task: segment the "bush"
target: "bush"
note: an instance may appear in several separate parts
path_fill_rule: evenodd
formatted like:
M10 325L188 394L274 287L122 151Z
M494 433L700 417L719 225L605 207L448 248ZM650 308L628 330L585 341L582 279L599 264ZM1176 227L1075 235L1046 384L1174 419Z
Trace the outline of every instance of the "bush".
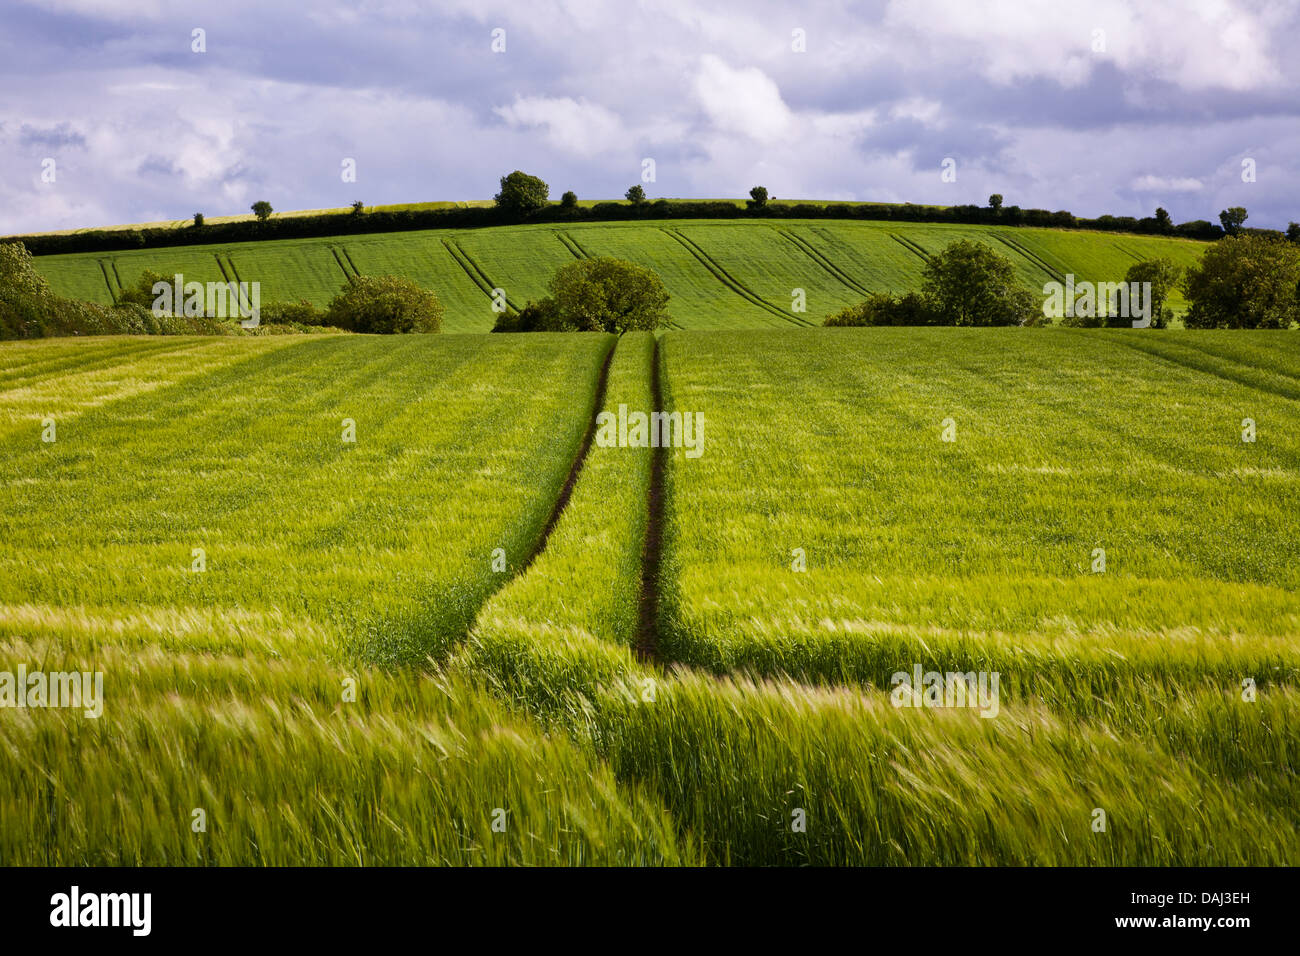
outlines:
M153 291L153 286L159 282L173 283L173 277L165 277L152 270L145 270L135 284L128 286L117 295L117 303L121 305L137 305L146 309L151 310L156 297Z
M203 227L205 223L205 219L204 214L200 212L196 212L193 217L193 226L197 228Z
M578 203L578 198L575 192L569 190L562 195L560 204L561 208L568 209L576 208Z
M539 301L531 301L517 314L505 314L498 319L494 331L506 332L551 331L602 331L619 333L632 330L652 330L667 323L668 316L664 309L669 297L657 273L627 261L608 256L576 261L557 269L548 286L551 295Z
M624 260L611 257L596 257L567 264L556 271L548 285L560 324L581 331L603 331L620 333L633 330L652 330L666 324L669 318L664 309L670 297L660 278L655 272Z
M33 258L26 247L21 243L0 243L0 292L8 291L36 296L45 296L52 295L47 282L33 267Z
M509 311L498 316L493 332L543 332L574 331L574 328L564 323L554 300L548 297L538 301L529 301L523 309L517 312Z
M514 215L523 216L547 206L549 188L543 180L517 170L500 179L500 192L494 197L497 207Z
M749 193L751 198L745 202L747 207L752 210L759 210L765 207L769 199L768 192L765 186L753 186Z
M395 276L374 276L362 275L351 281L330 301L326 313L326 323L354 332L378 334L433 333L441 330L443 307L434 292L422 288L411 280Z
M276 325L321 326L326 325L327 314L305 299L295 303L285 302L272 302L260 307L260 320L263 324Z
M915 292L908 292L900 297L877 291L862 302L845 308L827 318L824 322L824 326L931 326L941 324L941 316L924 296Z
M1189 268L1182 287L1190 307L1184 319L1187 328L1287 328L1300 319L1300 248L1284 240L1246 233L1227 237L1208 248L1199 263Z
M1012 261L981 243L969 239L952 242L929 260L923 270L923 295L941 317L941 323L963 326L1002 326L1032 324L1040 309L1034 293L1019 283Z

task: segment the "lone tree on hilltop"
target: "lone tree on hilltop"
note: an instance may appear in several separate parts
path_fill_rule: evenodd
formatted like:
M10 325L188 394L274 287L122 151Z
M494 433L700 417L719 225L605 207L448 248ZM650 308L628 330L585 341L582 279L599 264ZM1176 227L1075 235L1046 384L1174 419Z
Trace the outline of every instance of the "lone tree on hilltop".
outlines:
M259 221L263 222L267 221L274 211L272 205L268 202L264 200L260 200L252 204L251 209Z
M1247 209L1239 206L1220 211L1219 218L1225 233L1229 235L1237 234L1248 217Z
M1003 204L1003 198L1002 194L995 193L990 195L988 202L989 207L994 213L998 213L1001 211Z
M540 209L546 206L549 194L549 187L544 181L537 177L516 170L500 179L500 191L494 198L497 206L505 211L522 216Z

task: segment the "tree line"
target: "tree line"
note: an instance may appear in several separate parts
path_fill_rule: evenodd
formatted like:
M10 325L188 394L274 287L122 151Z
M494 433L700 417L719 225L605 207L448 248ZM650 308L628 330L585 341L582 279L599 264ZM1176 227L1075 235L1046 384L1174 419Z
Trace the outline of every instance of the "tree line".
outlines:
M501 178L501 188L492 207L388 210L368 210L360 200L347 211L278 217L265 199L253 204L255 219L211 224L198 212L189 227L150 227L139 229L91 229L68 234L15 236L34 255L123 250L143 248L448 228L471 228L535 222L623 221L645 219L746 218L834 219L976 224L1101 230L1213 240L1238 231L1253 231L1243 226L1245 210L1237 206L1220 214L1220 225L1199 219L1175 225L1163 208L1150 217L1110 216L1083 218L1064 210L1023 209L1016 205L1005 205L1000 194L991 195L989 205L932 206L912 204L776 202L763 186L754 186L743 206L730 201L649 199L640 183L628 189L625 201L604 201L582 206L574 192L566 191L558 203L549 201L549 186L539 178L517 170ZM1286 236L1300 242L1300 225L1292 223Z

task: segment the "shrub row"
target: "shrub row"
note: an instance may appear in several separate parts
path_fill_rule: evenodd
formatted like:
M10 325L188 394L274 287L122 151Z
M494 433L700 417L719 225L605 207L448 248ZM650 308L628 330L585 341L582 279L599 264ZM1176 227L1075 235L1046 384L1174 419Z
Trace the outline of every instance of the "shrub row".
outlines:
M662 200L647 203L601 202L589 207L553 203L523 216L497 207L449 208L368 212L336 212L184 227L160 227L125 230L90 230L67 234L12 237L24 243L33 255L110 251L144 248L448 228L472 228L536 222L563 222L711 218L848 219L943 223L990 224L1131 232L1210 240L1223 236L1222 228L1202 219L1169 228L1153 218L1103 216L1093 219L1076 217L1069 212L1005 207L998 210L972 205L946 207L917 205L781 203L741 206L728 201Z

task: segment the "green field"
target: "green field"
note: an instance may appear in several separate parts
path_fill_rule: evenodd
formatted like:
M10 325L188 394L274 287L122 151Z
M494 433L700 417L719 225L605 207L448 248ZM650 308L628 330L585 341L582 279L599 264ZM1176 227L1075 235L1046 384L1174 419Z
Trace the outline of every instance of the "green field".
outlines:
M342 244L357 269L388 260L464 281L464 302L491 301L471 274L536 295L525 266L635 248L660 258L683 325L745 328L661 334L55 340L0 344L0 670L103 672L103 711L0 707L0 864L1288 864L1300 851L1300 351L1293 333L1030 329L808 329L773 313L801 278L813 304L912 281L922 257L885 225L687 223L506 230L352 238ZM702 414L703 454L592 442L596 413L621 408ZM915 669L998 674L996 716L972 707L898 706L891 675ZM220 251L247 273L293 261L300 288L340 267L328 243L305 242ZM1110 252L1019 229L1023 269L1108 269ZM932 249L963 227L924 226L904 237ZM116 254L123 280L152 254Z
M668 308L677 327L688 329L793 328L819 324L828 315L874 291L892 292L918 288L926 258L956 239L976 238L1011 259L1024 282L1035 290L1069 272L1079 281L1121 281L1128 267L1143 257L1166 256L1182 267L1196 262L1206 244L1189 240L1049 229L831 220L670 220L438 230L37 257L35 264L57 293L110 305L122 285L132 285L146 269L203 282L236 279L261 282L262 302L308 300L323 307L351 274L400 274L436 291L446 308L445 330L455 332L489 331L494 321L492 290L501 289L516 308L544 294L552 271L579 256L614 255L658 271L672 297ZM803 289L806 312L793 311L795 289ZM1181 312L1185 303L1176 293L1169 305Z

